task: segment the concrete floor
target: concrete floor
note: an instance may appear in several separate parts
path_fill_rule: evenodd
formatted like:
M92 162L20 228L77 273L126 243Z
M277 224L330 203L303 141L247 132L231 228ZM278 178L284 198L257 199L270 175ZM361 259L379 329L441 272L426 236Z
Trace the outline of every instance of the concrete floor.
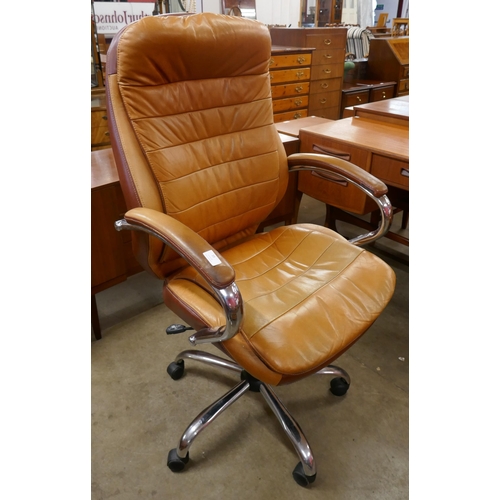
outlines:
M238 375L186 360L186 374L175 382L164 371L179 351L191 348L185 335L165 336L165 327L180 320L162 304L161 283L143 273L97 295L103 338L92 343L92 499L134 500L143 498L166 499L319 499L332 498L344 500L376 499L401 500L409 497L409 466L408 439L409 401L408 248L384 239L368 247L393 267L397 276L397 289L392 301L370 330L335 363L349 372L352 382L348 395L335 398L329 391L328 377L311 377L294 385L276 388L276 392L301 426L313 450L317 466L317 480L307 490L296 484L290 474L299 460L283 431L259 394L249 392L227 410L196 439L190 450L190 462L182 473L174 474L166 466L167 452L176 446L181 434L196 415L238 382ZM298 221L323 223L324 205L304 196ZM339 231L349 237L357 231L350 226L339 224ZM215 348L202 346L202 350L220 354ZM393 227L399 223L397 215Z

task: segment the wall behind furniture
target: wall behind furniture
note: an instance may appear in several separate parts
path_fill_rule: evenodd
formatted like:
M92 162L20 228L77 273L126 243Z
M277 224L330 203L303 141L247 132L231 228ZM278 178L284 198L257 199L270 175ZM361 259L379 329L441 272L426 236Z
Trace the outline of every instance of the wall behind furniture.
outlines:
M300 16L300 0L256 0L256 6L257 20L265 24L276 24L297 27ZM197 0L197 12L206 12L221 13L221 0Z

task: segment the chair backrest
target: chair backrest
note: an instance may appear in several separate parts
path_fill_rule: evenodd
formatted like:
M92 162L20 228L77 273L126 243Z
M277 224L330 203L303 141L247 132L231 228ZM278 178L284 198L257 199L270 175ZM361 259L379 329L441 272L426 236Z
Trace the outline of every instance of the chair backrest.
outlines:
M127 208L146 207L166 213L187 225L219 250L251 235L279 202L285 192L288 178L286 155L273 122L269 72L271 42L268 29L262 23L238 17L203 13L188 15L148 16L127 26L114 38L107 55L107 77L108 121L113 151ZM134 254L144 268L161 278L185 264L177 254L152 237L133 231Z

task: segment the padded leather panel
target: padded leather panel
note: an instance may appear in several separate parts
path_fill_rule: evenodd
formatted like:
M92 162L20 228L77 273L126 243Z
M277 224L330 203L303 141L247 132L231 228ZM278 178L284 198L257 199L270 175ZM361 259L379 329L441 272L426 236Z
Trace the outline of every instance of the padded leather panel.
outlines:
M224 342L224 350L243 366L253 366L255 377L274 384L299 378L330 363L365 332L384 308L392 296L395 280L392 269L371 253L350 244L340 235L324 227L306 224L278 228L268 233L255 235L252 239L222 254L236 271L236 281L244 299L245 309L241 333L231 340ZM210 298L208 307L206 286L192 268L180 273L166 284L164 295L167 304L185 320L197 326L203 324L212 326L225 324L225 319L216 301Z
M269 75L268 71L271 46L269 33L265 25L252 21L205 14L184 16L161 16L146 18L125 28L111 49L112 69L113 95L123 108L135 134L140 149L147 160L148 171L139 170L135 163L127 165L136 183L152 174L157 185L164 211L190 227L217 248L252 233L279 202L286 189L287 170L284 152L273 122ZM150 207L149 191L137 192L140 206ZM172 251L165 249L161 262L177 258Z

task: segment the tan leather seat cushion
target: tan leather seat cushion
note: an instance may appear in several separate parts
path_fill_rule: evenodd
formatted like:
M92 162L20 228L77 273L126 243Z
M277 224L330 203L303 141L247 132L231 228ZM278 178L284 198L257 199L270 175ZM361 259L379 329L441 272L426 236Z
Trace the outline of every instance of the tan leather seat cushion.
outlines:
M283 378L293 378L313 372L328 364L359 338L377 318L392 296L396 276L390 267L373 254L350 244L340 235L324 227L306 224L280 227L268 233L258 234L248 241L222 254L236 270L236 280L244 300L244 317L240 334L224 343L224 350L242 365L254 364L256 373L250 373L262 380L269 369L268 383L280 383ZM176 298L173 302L186 301L186 307L192 309L195 324L201 317L204 324L212 326L225 324L225 319L216 301L208 297L201 280L191 268L169 281L165 297L169 306L169 294ZM267 369L260 371L257 360L248 357L256 357ZM207 299L212 303L207 308Z

